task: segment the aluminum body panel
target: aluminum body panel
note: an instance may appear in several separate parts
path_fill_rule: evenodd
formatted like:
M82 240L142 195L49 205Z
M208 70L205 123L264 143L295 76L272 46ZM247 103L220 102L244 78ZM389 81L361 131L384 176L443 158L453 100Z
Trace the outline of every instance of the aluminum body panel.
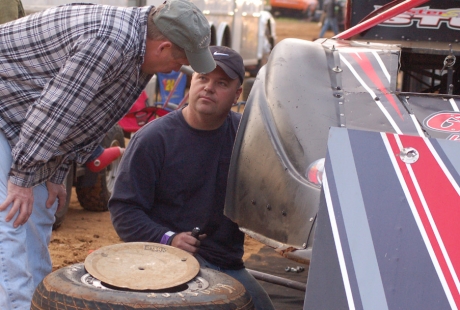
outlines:
M322 44L287 38L276 45L266 66L260 71L252 88L238 132L230 167L226 201L225 214L240 225L245 231L253 234L266 244L274 245L283 250L309 248L313 242L315 220L319 205L320 189L307 181L306 170L312 162L326 156L326 146L330 127L335 127L421 136L425 134L445 138L450 134L423 128L423 107L419 108L419 103L425 100L442 103L458 102L458 97L435 97L396 93L395 88L399 64L400 50L398 46L379 44L363 44L358 42L326 40Z
M460 236L460 231L457 226L460 219L460 162L459 158L460 146L457 142L410 136L332 128L328 145L324 190L318 217L318 226L308 280L304 309L457 309L460 304L459 286L460 258L457 243ZM410 147L417 151L418 159L409 163L401 155L402 149Z

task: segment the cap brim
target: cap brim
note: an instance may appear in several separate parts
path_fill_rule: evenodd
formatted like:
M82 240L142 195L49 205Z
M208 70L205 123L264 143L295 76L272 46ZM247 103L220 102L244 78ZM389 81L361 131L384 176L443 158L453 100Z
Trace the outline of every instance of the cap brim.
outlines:
M217 65L221 68L222 68L224 72L225 72L230 79L239 79L241 82L241 79L237 73L232 69L222 62L218 61L220 60L215 60Z
M199 52L190 52L186 50L185 52L190 65L195 72L200 73L208 73L214 70L216 66L216 64L208 47Z

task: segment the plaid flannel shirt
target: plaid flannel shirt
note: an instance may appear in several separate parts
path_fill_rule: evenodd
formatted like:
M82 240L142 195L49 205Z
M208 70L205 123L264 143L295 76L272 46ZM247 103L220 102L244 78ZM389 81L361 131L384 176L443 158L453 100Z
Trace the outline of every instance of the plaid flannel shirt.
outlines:
M110 128L127 113L152 76L141 72L140 67L144 58L148 15L152 7L132 8L80 4L56 7L0 26L0 127L12 148L13 163L10 172L10 181L18 186L31 187L48 180L57 184L62 184L72 161L84 163Z

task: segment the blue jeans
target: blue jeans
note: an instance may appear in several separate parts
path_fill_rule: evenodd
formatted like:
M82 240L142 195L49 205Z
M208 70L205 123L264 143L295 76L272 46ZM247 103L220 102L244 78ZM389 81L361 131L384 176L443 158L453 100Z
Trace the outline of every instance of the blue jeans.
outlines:
M244 286L246 290L251 296L256 310L268 310L275 309L268 295L262 287L257 281L245 268L237 270L223 269L206 261L204 258L199 255L195 255L196 258L200 264L201 267L205 267L222 272L232 277L240 282Z
M12 206L0 212L0 309L4 310L15 309L30 309L31 298L36 287L52 269L51 258L48 250L57 203L48 210L45 205L48 193L45 183L33 188L34 201L33 212L26 224L14 229L13 224L16 217L9 222L5 222L5 218ZM12 162L11 149L2 131L0 131L0 203L6 200L8 175Z
M333 17L335 18L325 18L324 23L319 35L319 38L323 38L324 35L327 30L330 29L334 32L334 35L337 35L339 31L338 29L338 25L337 18Z

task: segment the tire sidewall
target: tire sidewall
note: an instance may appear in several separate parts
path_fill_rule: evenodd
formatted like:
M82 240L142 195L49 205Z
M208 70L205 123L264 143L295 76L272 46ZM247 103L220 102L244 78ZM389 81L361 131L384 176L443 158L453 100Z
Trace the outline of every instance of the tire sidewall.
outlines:
M44 302L51 304L64 300L68 305L83 304L90 308L95 307L99 304L108 309L159 309L163 308L174 309L215 309L215 304L229 304L224 309L253 309L251 298L241 283L226 274L207 268L201 268L197 276L205 279L210 284L206 288L192 290L188 289L177 292L168 292L164 290L160 292L119 290L107 288L99 288L82 282L81 278L88 275L82 263L60 268L49 275L40 283L33 296L31 309L40 310L59 309L52 306L43 306Z

